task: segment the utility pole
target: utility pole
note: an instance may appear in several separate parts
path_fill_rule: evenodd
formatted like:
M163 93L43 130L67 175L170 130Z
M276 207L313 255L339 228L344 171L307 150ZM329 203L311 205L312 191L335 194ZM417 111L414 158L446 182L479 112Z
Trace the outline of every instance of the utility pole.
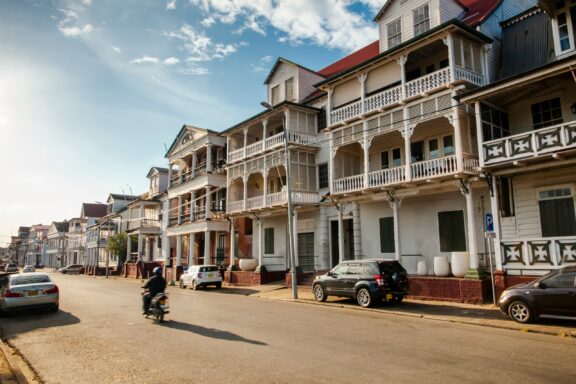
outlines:
M289 232L289 240L290 238L289 250L291 269L291 275L293 299L298 299L297 282L297 272L295 258L295 238L293 222L293 213L291 187L291 158L289 148L288 146L287 117L288 112L286 110L283 122L284 120L284 146L286 154L287 194Z

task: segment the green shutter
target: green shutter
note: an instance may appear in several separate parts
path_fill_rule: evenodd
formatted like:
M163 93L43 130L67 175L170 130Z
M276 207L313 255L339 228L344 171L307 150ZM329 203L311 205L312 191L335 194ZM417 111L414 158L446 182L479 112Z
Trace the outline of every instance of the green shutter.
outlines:
M265 228L264 232L265 242L265 254L274 254L274 228Z
M440 251L443 252L466 251L466 242L463 211L455 211L439 212L438 215L439 232L440 240Z
M381 253L395 253L394 228L394 222L393 217L387 217L379 219L380 229L380 245Z

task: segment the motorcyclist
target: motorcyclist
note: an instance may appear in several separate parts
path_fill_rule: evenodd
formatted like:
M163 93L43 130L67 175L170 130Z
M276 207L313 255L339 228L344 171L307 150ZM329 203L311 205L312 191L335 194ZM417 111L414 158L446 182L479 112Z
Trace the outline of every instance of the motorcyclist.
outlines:
M153 271L153 275L142 287L148 291L143 295L143 314L147 314L149 307L153 297L159 293L164 293L166 286L166 280L162 276L162 267L156 267Z

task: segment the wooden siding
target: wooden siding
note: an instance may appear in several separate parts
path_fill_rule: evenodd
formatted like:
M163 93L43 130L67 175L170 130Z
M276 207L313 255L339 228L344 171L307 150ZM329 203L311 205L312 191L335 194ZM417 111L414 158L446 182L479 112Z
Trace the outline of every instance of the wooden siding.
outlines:
M462 6L457 1L451 0L440 0L439 13L440 11L440 24L441 24L458 17L463 14L464 10Z
M268 102L272 105L272 90L275 86L279 86L279 102L284 101L285 99L285 81L292 77L294 78L294 95L296 99L298 92L297 77L298 73L297 68L299 68L295 65L282 62L278 67L276 71L272 76L268 84Z
M297 82L295 79L295 92L296 98L299 103L307 97L317 89L313 86L324 79L323 77L299 67L297 70L298 75Z

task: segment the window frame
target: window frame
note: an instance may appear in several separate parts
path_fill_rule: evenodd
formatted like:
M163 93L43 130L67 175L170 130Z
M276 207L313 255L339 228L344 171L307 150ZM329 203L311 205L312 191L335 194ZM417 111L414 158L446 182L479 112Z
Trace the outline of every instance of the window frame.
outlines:
M388 49L390 49L402 43L402 18L398 18L386 24L387 39ZM392 35L391 31L396 33ZM397 30L395 32L393 28Z
M329 168L328 163L323 163L318 165L318 188L321 189L329 188ZM321 169L323 167L325 167L326 180L325 181L325 186L324 186L322 174Z
M469 245L467 240L466 229L467 231L464 210L460 209L453 210L446 210L437 212L438 231L438 236L440 252L467 252ZM441 214L454 214L458 212L461 217L463 226L458 225L457 228L462 228L463 242L463 249L455 247L455 243L453 235L456 231L452 231L452 222L450 222L451 226L450 231L450 243L448 248L443 248L444 245L447 245L442 239L443 232L442 231Z
M279 103L280 101L280 85L276 85L270 88L270 97L271 105L275 105Z
M294 77L290 77L290 78L285 80L284 83L284 92L285 100L288 101L294 101L295 97L294 81ZM288 84L291 84L291 95L287 94L289 89Z
M264 228L264 254L269 255L273 255L275 254L274 233L274 227L267 227L269 228Z
M573 214L574 221L573 225L576 225L576 200L574 184L557 184L559 185L554 185L538 188L535 189L536 198L538 209L538 218L541 232L540 234L543 238L558 237L568 236L572 236L576 235L576 233L567 235L565 234L545 235L542 217L542 209L541 202L557 200L567 200L572 199L573 210L572 214ZM542 192L555 191L559 191L562 190L569 190L570 195L555 196L547 197L542 197ZM562 226L565 231L567 226Z
M430 17L429 4L427 3L415 9L412 11L414 30L414 37L418 36L430 30ZM417 21L417 17L423 17L423 19ZM420 30L420 26L424 26L424 29ZM424 11L421 15L420 11Z
M544 99L537 102L530 102L530 111L532 119L532 129L537 130L557 125L562 124L564 119L563 115L562 106L562 98L559 96L555 96L550 98ZM557 109L560 113L560 118L553 118L552 113ZM558 99L559 108L553 108L551 103ZM543 119L546 112L550 113L550 120L545 120ZM550 109L548 110L542 109L545 103L549 103ZM535 123L535 116L542 116L541 120L537 123ZM536 106L540 107L540 111L535 114L534 109Z

